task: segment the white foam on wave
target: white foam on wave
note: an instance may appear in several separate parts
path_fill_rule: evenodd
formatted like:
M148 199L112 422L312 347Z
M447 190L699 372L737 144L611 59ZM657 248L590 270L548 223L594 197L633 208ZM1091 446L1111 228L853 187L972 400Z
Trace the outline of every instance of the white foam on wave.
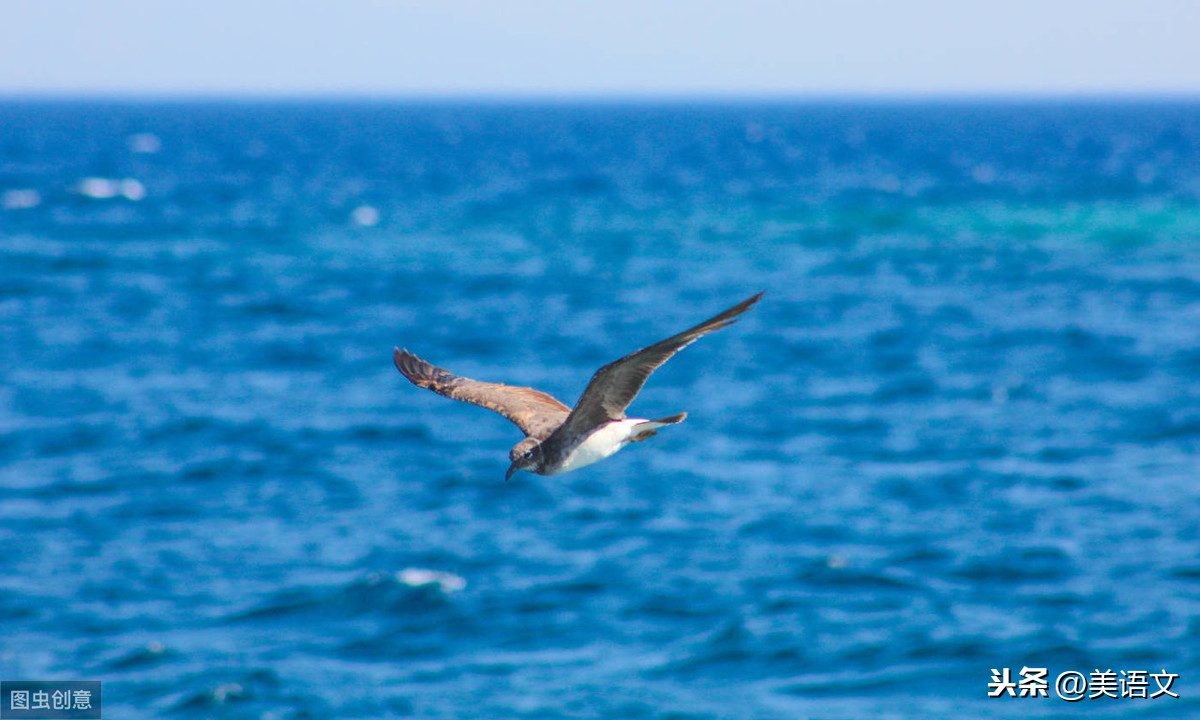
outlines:
M97 177L85 177L79 181L76 187L77 192L87 197L99 200L115 198L121 189L118 181L114 179Z
M378 210L368 205L363 205L356 208L351 214L352 220L358 225L366 227L372 227L378 224L380 217Z
M7 210L12 210L29 209L35 207L41 203L41 197L37 190L31 189L13 189L4 192L0 199L0 206Z
M397 580L412 587L418 587L437 584L443 592L450 593L462 590L467 586L464 578L448 572L418 568L406 568L396 574Z
M98 200L107 200L121 196L131 201L139 201L145 198L146 192L144 185L138 180L133 178L120 179L97 177L84 177L76 186L76 191L86 197Z
M127 199L133 201L139 201L146 197L146 191L144 186L140 181L130 178L125 178L120 183L120 193Z
M134 153L143 154L156 154L161 148L161 140L155 135L151 133L145 132L131 135L127 140L130 151Z

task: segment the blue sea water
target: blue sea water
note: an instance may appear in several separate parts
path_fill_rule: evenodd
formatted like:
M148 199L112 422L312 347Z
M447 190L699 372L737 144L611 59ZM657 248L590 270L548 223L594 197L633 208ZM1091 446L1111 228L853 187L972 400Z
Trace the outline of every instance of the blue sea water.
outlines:
M1200 717L1200 103L1173 101L670 103L664 104L4 101L0 106L0 677L102 680L106 718L899 718ZM686 327L764 288L766 298L738 324L688 347L655 374L631 410L649 418L687 410L688 420L593 467L551 478L520 473L506 485L507 452L521 435L502 418L410 386L390 364L396 344L471 378L537 386L572 404L598 366ZM1059 700L1053 679L1067 671L1176 673L1175 698ZM1048 668L1049 698L987 698L993 669Z

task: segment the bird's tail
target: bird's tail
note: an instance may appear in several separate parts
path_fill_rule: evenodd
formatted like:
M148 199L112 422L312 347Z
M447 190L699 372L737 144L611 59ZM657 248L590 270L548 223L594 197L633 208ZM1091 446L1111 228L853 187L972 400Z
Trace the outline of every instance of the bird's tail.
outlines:
M664 418L650 421L638 425L637 427L641 427L645 425L651 425L655 428L671 424L676 424L683 421L687 417L687 412L683 412Z
M643 422L634 426L630 441L635 442L641 442L657 434L656 429L666 425L682 422L686 417L686 412L684 412L661 419Z

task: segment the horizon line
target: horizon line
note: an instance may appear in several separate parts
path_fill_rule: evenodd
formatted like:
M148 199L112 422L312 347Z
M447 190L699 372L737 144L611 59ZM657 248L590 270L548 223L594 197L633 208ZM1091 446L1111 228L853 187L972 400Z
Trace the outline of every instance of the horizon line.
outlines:
M152 90L0 90L0 102L58 101L63 102L164 103L220 102L279 103L309 102L326 103L352 102L411 104L648 104L711 104L744 103L748 104L916 103L997 102L1006 103L1079 102L1200 102L1200 90L969 90L875 91L859 90L837 91L665 91L661 92L629 91L520 92L516 91L405 91L383 92L356 90L335 91L205 90L160 91Z

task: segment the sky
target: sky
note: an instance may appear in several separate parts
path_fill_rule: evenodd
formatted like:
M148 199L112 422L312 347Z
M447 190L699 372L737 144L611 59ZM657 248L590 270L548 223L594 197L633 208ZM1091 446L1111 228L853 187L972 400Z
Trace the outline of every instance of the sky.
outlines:
M356 96L586 96L1024 95L1169 94L1200 95L1200 1L1188 0L725 0L207 0L198 3L157 0L1 0L0 5L0 94Z

